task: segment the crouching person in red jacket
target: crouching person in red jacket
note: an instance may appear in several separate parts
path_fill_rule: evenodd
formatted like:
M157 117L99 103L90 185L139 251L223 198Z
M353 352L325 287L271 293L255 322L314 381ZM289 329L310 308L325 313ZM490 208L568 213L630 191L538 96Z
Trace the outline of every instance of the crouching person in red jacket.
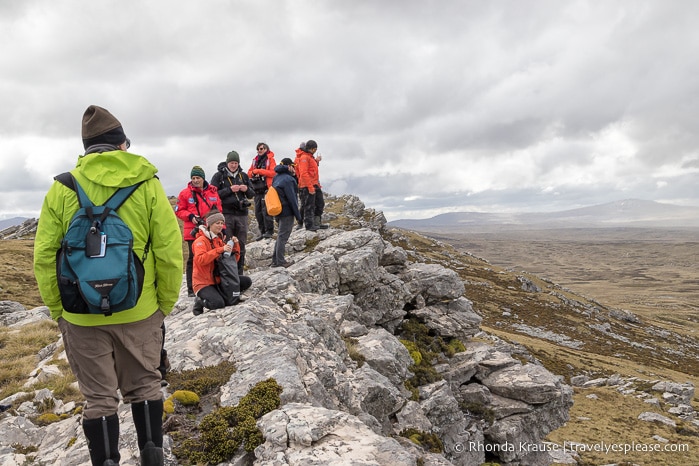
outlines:
M206 218L206 226L201 226L192 247L194 257L193 262L193 286L196 296L193 308L193 315L201 315L205 307L209 309L217 309L237 304L243 301L240 293L250 287L252 282L249 277L239 275L237 262L240 256L240 244L236 237L227 238L234 243L224 242L222 231L226 225L224 215L215 209L211 209Z

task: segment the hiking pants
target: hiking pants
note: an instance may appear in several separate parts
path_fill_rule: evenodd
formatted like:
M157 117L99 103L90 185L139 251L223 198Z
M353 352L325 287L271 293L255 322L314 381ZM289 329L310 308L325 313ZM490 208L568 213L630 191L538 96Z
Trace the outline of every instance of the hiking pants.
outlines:
M87 401L83 416L86 420L116 414L119 403L118 388L122 395L125 403L135 403L162 398L161 387L161 374L158 369L160 362L163 335L161 326L164 320L164 314L157 309L151 316L143 320L131 323L88 327L74 325L62 318L57 319L62 334L67 357L72 370L78 381L80 390Z
M309 192L308 188L301 188L299 191L299 195L301 204L301 208L302 216L304 223L306 229L310 229L313 227L315 214L315 199L317 192L313 194Z
M285 247L293 229L295 218L292 214L291 216L278 216L278 233L274 248L272 260L272 265L282 265L286 262L285 257Z
M221 280L220 284L207 286L199 290L197 296L204 301L204 306L209 309L218 309L233 304L233 297L240 297L240 292L250 287L252 282L250 278L246 276L239 276L234 254L228 257L222 255L218 260L218 267Z
M245 255L246 247L245 249L248 233L248 215L236 215L229 213L224 213L226 228L226 235L229 239L232 236L237 237L240 245L240 258L238 262L238 269L239 275L242 275L245 262Z
M192 247L194 240L186 240L187 245L188 249L188 257L186 263L186 281L188 293L193 293L193 284L192 280L193 270L193 254Z
M265 194L255 194L254 199L254 209L255 215L261 235L267 234L272 236L274 232L274 218L267 213L266 206L264 200Z

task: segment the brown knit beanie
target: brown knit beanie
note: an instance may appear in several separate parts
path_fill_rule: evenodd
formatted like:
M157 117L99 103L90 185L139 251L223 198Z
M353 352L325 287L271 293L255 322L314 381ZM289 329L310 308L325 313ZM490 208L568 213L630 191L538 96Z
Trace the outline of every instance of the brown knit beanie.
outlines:
M127 138L118 119L112 115L109 111L101 107L94 105L90 105L86 110L82 119L82 137L85 150L91 146L97 144L109 144L117 146L125 142Z
M225 222L225 218L224 215L214 208L210 210L207 214L206 218L207 226L210 226L215 223L219 221Z

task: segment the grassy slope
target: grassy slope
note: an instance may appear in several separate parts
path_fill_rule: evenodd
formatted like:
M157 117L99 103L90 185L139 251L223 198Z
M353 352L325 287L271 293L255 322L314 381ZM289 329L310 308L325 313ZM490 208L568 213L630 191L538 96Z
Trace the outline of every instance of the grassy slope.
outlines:
M9 300L19 302L29 309L43 305L37 286L33 271L33 240L2 240L0 244L0 280L0 300Z

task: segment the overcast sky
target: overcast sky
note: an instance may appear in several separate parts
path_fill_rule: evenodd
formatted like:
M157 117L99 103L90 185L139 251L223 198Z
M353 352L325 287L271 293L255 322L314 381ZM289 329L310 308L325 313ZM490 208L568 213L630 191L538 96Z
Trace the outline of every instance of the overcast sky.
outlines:
M53 176L73 168L82 149L80 126L84 108L93 103L109 109L121 122L132 143L131 151L145 156L155 165L167 193L174 196L187 184L192 165L204 166L208 180L229 150L239 151L243 168L250 166L257 142L267 142L278 160L291 155L302 140L315 139L323 156L319 174L325 191L334 195L355 194L368 206L383 211L388 219L423 218L450 211L516 212L561 210L631 198L699 206L699 2L691 0L508 1L312 0L278 1L0 0L0 141L0 218L37 216Z

